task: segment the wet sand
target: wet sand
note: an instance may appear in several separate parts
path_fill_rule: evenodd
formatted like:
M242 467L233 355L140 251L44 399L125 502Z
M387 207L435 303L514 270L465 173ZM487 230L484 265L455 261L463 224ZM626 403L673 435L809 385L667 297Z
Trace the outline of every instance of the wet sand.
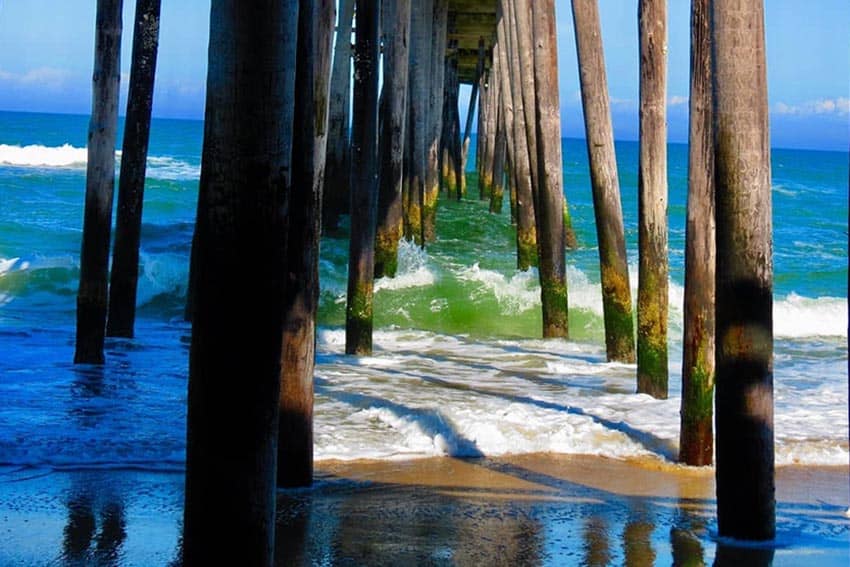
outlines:
M713 469L685 468L659 461L620 461L596 457L541 455L465 460L441 458L408 461L318 462L314 488L278 492L277 564L286 565L712 565L850 565L850 521L845 514L848 507L848 467L778 467L777 472L777 542L760 548L742 547L716 540ZM182 472L111 471L54 471L0 467L0 565L105 564L132 565L168 565L179 556L179 534L182 511L183 476Z

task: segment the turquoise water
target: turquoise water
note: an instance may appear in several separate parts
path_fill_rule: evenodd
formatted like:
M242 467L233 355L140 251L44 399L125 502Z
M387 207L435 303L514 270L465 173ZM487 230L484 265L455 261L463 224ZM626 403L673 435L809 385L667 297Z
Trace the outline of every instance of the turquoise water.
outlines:
M670 323L670 400L660 401L634 395L634 366L605 363L595 231L584 141L564 139L565 189L581 247L567 256L572 341L540 341L539 289L535 274L515 271L514 238L508 211L492 216L478 200L440 203L437 242L426 251L402 245L400 277L376 282L376 356L359 360L342 356L347 241L331 236L322 240L320 325L316 396L316 458L389 458L435 455L483 455L543 451L674 459L677 448L687 147L673 144L669 148L671 300ZM0 400L0 464L59 467L120 466L179 470L183 467L189 326L182 321L200 163L202 123L159 119L153 122L143 225L137 339L108 341L105 368L76 368L71 364L85 175L87 117L1 112L0 117ZM773 152L777 441L778 463L847 464L847 154L778 149ZM617 150L633 289L637 283L637 143L619 142ZM251 278L251 265L236 267Z

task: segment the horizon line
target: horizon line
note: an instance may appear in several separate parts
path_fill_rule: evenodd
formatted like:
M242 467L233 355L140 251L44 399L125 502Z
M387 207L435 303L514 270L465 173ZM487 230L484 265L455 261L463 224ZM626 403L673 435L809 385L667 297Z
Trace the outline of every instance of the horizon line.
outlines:
M770 150L787 150L850 154L850 143L845 149L804 146L770 146ZM62 116L68 116L89 117L91 113L29 110L13 110L0 108L0 112L24 114L36 114ZM171 116L153 115L151 119L162 120L169 120L189 122L204 122L204 118L181 116ZM668 138L667 144L688 146L688 140L680 141ZM561 140L576 140L586 142L586 137L566 136L561 135ZM636 138L615 138L614 142L625 142L636 143L640 141ZM124 113L119 113L119 120L125 119L126 114ZM477 136L477 129L470 133Z

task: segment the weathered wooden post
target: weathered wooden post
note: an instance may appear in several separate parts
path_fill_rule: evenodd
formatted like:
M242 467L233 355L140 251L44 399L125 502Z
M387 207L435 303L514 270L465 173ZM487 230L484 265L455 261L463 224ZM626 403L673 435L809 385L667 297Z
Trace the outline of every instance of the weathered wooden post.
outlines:
M286 206L283 151L285 105L286 45L296 37L286 32L297 7L295 0L268 0L248 3L231 0L215 0L211 3L209 64L197 231L197 277L189 371L187 456L182 559L185 565L229 564L272 565L274 544L275 498L282 332L282 310ZM252 265L252 278L246 278L241 268Z
M496 113L496 120L493 125L495 129L495 135L491 161L492 163L490 177L492 181L490 196L490 201L489 212L496 214L501 214L503 208L503 204L505 184L505 168L507 156L507 137L502 96L500 96L499 101L493 108L493 112Z
M380 165L378 211L375 252L375 277L394 277L397 271L399 241L403 234L402 211L402 191L404 150L409 139L406 124L411 11L411 0L385 0L383 4L384 42L383 74L384 80L381 113Z
M583 108L598 240L607 354L608 360L635 362L634 327L623 221L616 162L597 0L572 0Z
M713 460L713 403L715 370L715 248L713 132L712 123L711 48L709 0L691 0L691 53L690 70L688 191L685 260L684 324L680 440L679 461L692 466L710 465Z
M714 127L717 265L716 280L716 473L719 535L750 540L771 540L775 534L775 505L773 416L772 227L771 178L763 4L759 1L713 0L712 8Z
M461 181L461 194L466 195L467 191L467 185L466 174L469 148L471 141L471 129L473 120L475 115L476 105L479 107L479 115L482 111L484 104L478 103L484 72L485 48L484 38L480 36L478 47L478 59L476 65L476 70L475 79L471 86L471 93L465 123L462 140L462 147L461 170L463 174ZM479 187L479 197L482 198L483 187ZM483 132L479 129L479 145L481 142L481 136Z
M667 159L666 114L667 0L640 0L638 6L640 55L639 160L638 184L639 218L639 269L637 323L637 391L662 399L667 399L668 383L667 328L668 308Z
M489 195L489 187L485 185L484 174L485 166L483 162L489 135L487 128L488 115L492 108L490 100L491 95L488 77L490 73L486 73L479 78L478 87L480 100L478 112L476 154L476 171L478 178L479 193L478 194L479 200L485 200Z
M538 265L537 236L536 232L533 190L528 142L525 124L525 116L521 86L521 71L519 65L519 50L517 45L516 28L513 15L512 0L501 0L501 16L498 29L502 30L504 41L499 41L507 48L502 52L506 55L502 60L502 88L510 93L510 104L512 116L506 120L510 160L516 196L516 216L517 266L519 270L525 270Z
M496 135L498 127L502 101L500 84L501 80L497 71L497 58L500 48L497 43L492 49L491 66L487 80L487 92L486 105L482 105L482 111L487 110L484 114L484 136L479 132L479 144L483 141L483 145L479 168L480 197L485 198L491 195L494 183L493 174L494 168L493 163L496 144Z
M337 230L340 216L348 211L350 196L350 137L349 133L351 90L351 38L354 9L354 0L339 0L339 8L332 68L328 122L328 135L325 177L326 182L322 203L322 227L324 232Z
M434 0L423 0L412 5L411 21L410 72L409 108L411 157L410 168L410 184L404 212L405 237L424 247L422 206L428 171L428 147L427 136L430 89L432 33Z
M286 32L298 38L296 52L287 55L287 68L295 68L295 89L286 89L287 106L292 106L295 115L288 122L292 132L292 175L287 226L286 257L283 304L283 327L280 382L277 486L282 487L309 486L313 481L313 382L319 285L318 261L321 230L320 210L326 164L328 99L335 4L334 0L301 0L297 18Z
M538 196L537 191L539 186L538 171L536 98L534 68L533 34L531 16L531 0L509 0L512 46L512 68L514 75L512 79L522 102L523 120L525 138L529 159L529 169L533 200L536 206ZM539 214L535 207L535 217Z
M428 96L429 103L426 128L427 160L426 182L423 196L422 219L422 229L424 242L433 242L436 237L436 215L440 184L439 153L442 124L442 117L447 39L448 6L449 0L433 0L431 39L430 75Z
M155 73L157 58L161 0L137 0L136 7L129 90L122 151L114 250L110 284L106 336L133 337L139 266L139 251L143 203Z
M542 40L534 35L531 11L534 4L531 0L512 0L512 17L516 34L520 68L520 89L522 93L524 116L529 156L533 197L536 207L537 203L540 183L539 177L538 155L536 94L540 89L535 89L535 80L533 64L533 53L535 38L538 43ZM577 247L577 240L571 223L565 197L562 193L561 201L562 217L561 223L564 227L564 233L563 242L571 248ZM535 210L535 217L539 229L540 223L539 212ZM557 38L551 44L556 51L557 47ZM557 125L560 132L560 116ZM558 167L563 168L559 162ZM538 240L540 235L538 230Z
M372 0L358 0L355 49L354 98L352 134L352 195L346 318L346 354L369 355L372 351L374 259L377 207L378 179L378 83L380 47L380 3Z
M460 198L460 182L458 178L458 168L460 164L456 160L456 148L455 139L459 140L459 126L456 121L460 119L457 112L458 104L459 87L457 71L456 43L450 46L445 61L444 90L442 113L443 113L440 145L441 153L440 158L441 186L449 197Z
M536 91L535 125L538 172L538 190L537 209L540 262L539 272L543 315L543 337L569 337L568 301L564 245L564 220L563 173L561 139L557 39L557 24L554 0L537 0L530 4L533 28L533 73Z
M448 100L448 109L447 116L449 121L447 150L450 156L450 163L453 170L452 176L455 180L455 197L460 201L465 195L465 191L462 148L462 134L460 125L459 104L459 98L460 86L457 53L449 61L451 73L451 95Z
M85 206L80 265L80 280L77 297L76 340L75 363L103 364L108 291L109 254L114 183L114 172L120 74L120 53L122 26L122 0L97 0L92 105L92 113L89 124Z

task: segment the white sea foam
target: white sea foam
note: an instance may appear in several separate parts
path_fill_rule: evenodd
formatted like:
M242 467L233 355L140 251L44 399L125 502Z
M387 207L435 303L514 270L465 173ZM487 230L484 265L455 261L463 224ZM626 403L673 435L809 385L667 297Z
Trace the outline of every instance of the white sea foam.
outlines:
M0 144L0 165L23 167L84 169L87 163L87 147L76 147L69 144L58 146L29 145L25 146ZM164 180L188 180L200 178L200 167L172 157L164 156L149 156L147 162L147 177ZM121 151L116 151L116 167L120 166Z
M774 335L781 337L847 336L848 322L848 311L846 299L832 297L806 298L793 293L784 298L777 298L774 302Z
M526 271L517 271L508 278L503 274L492 270L480 268L479 263L475 264L469 267L463 267L456 271L456 277L462 281L472 282L482 285L479 289L473 292L473 300L480 298L482 293L492 294L496 299L503 313L507 315L516 314L532 309L540 304L540 295L537 272L533 269Z
M87 161L87 148L79 148L66 144L56 147L49 147L41 145L30 145L24 146L0 144L0 164L5 165L43 167L84 167Z
M200 179L200 167L172 157L167 157L149 156L147 162L147 176L153 178L163 180L172 180L174 181Z
M26 261L21 261L20 257L16 257L8 259L0 258L0 277L14 271L20 271L27 270L31 264Z
M316 459L403 458L447 455L460 457L541 452L600 455L616 458L645 456L675 461L678 450L680 397L674 387L668 400L659 400L634 393L634 365L606 364L601 348L559 341L481 341L417 331L384 330L375 332L375 355L357 361L341 355L345 334L339 330L321 330L319 340L320 359L316 372ZM818 370L824 383L813 391L796 365L790 370L779 356L776 371L776 462L829 465L847 464L847 392L841 362L833 360Z
M382 290L396 290L419 287L429 286L435 283L436 279L435 271L429 264L429 257L424 249L407 240L403 239L399 242L398 255L398 266L396 278L379 278L374 283L375 292Z
M140 254L140 276L137 297L137 303L142 306L160 295L169 294L181 296L185 295L188 278L188 265L185 257L175 254L150 254L143 251Z

